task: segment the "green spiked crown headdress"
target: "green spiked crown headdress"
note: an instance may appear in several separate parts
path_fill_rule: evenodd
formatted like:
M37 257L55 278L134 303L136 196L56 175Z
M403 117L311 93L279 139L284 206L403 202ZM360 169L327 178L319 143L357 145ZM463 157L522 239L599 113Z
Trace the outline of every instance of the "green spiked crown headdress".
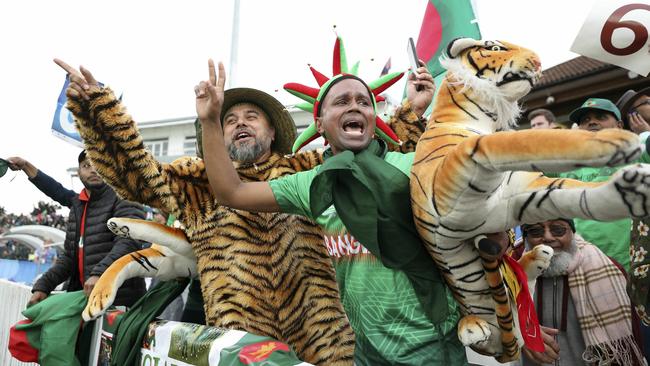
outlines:
M334 47L333 56L333 75L330 79L315 69L310 64L310 69L319 87L316 88L297 83L288 83L284 85L284 89L290 93L306 101L295 106L302 110L313 113L314 120L298 137L294 143L292 150L296 152L309 143L319 137L315 121L319 116L320 109L319 106L330 87L334 81L345 75L353 75L358 79L357 73L359 62L355 63L350 69L348 68L345 50L341 38L337 36ZM376 103L385 99L379 95L403 76L404 72L395 72L383 76L367 85L371 93L372 102L376 112ZM376 121L375 133L383 139L389 142L396 144L400 143L399 139L386 123L381 118L377 116Z

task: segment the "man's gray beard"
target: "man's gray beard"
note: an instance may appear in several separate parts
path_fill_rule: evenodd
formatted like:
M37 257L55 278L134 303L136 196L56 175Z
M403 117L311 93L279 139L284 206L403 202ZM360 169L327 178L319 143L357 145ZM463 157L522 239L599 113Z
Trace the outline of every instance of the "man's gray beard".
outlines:
M265 139L259 142L257 138L251 143L241 144L237 147L234 141L228 147L228 151L230 159L237 162L242 163L252 163L257 161L259 157L269 150L272 142L270 138Z
M574 259L577 252L577 245L574 237L570 246L567 250L555 250L550 262L549 267L542 273L542 277L549 278L560 276L568 274L568 270L570 265Z

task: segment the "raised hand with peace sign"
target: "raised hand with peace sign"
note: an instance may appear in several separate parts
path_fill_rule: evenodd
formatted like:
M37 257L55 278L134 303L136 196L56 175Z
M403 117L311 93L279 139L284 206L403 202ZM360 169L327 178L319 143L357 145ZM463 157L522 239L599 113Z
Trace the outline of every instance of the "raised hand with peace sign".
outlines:
M209 81L202 81L194 88L196 96L196 109L199 120L203 123L215 123L220 126L220 115L224 99L225 69L223 64L219 61L218 68L218 79L215 70L214 60L208 59Z

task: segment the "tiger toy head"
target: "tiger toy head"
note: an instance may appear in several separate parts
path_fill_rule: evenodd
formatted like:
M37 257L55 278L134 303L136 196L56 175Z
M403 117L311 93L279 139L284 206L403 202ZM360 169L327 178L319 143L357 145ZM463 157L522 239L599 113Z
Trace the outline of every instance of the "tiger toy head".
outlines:
M510 129L516 125L516 119L521 112L516 100L526 95L538 80L541 74L541 64L537 55L528 49L502 41L479 41L468 38L460 38L451 42L447 48L446 56L442 58L441 63L448 71L447 76L440 87L440 92L432 119L437 122L453 122L475 120L477 129L485 133ZM446 106L445 103L454 103Z

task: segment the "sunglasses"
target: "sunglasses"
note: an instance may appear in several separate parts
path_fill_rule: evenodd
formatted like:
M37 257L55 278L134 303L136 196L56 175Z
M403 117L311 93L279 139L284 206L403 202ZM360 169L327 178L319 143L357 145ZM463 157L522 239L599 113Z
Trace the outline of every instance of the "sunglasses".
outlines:
M544 237L546 229L542 226L534 226L526 229L526 235L532 238L540 238ZM555 237L560 237L565 235L568 229L566 226L559 224L552 224L548 226L550 234Z

